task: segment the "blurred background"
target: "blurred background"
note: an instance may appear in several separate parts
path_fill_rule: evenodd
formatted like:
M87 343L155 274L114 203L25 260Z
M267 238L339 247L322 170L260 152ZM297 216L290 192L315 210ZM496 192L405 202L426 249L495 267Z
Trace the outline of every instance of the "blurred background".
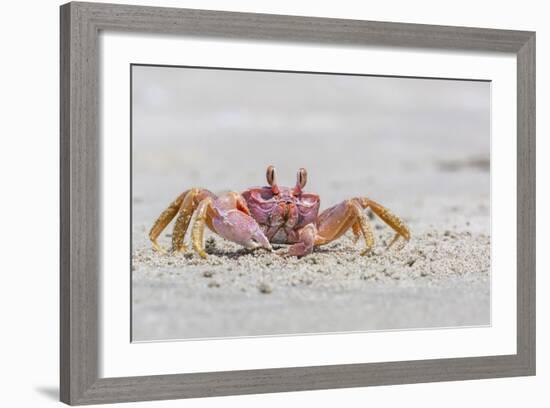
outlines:
M230 190L241 191L251 186L265 185L265 169L269 163L277 167L280 185L294 185L298 167L306 167L309 173L307 190L320 194L322 209L351 196L368 195L409 218L416 218L416 212L428 208L432 219L439 217L439 207L472 200L484 205L489 200L490 106L490 83L469 81L244 71L143 66L133 66L133 198L148 205L134 207L134 222L151 221L163 207L179 193L191 187L204 187L216 192ZM479 226L487 231L487 220Z

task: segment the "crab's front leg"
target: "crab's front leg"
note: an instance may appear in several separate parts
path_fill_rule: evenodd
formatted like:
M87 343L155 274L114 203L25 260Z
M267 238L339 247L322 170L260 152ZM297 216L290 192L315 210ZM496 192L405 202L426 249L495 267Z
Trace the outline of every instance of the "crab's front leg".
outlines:
M206 225L214 232L226 239L241 245L249 249L253 249L262 247L271 251L272 247L256 221L251 216L245 201L238 193L231 192L220 196L215 199L211 197L206 198L200 202L196 212L196 217L192 229L192 242L194 250L203 258L207 257L204 248L204 230Z

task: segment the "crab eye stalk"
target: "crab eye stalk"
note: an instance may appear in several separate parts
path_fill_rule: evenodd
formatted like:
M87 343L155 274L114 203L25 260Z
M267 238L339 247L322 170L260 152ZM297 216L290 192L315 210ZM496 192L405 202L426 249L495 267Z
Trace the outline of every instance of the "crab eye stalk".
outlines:
M297 176L296 185L294 189L294 193L298 194L301 193L307 182L307 172L305 168L300 168L297 174Z
M305 168L300 168L297 174L297 184L303 189L305 186L307 182L307 172Z
M266 176L268 184L271 186L274 184L276 184L275 173L275 167L271 165L267 168L266 172Z
M266 175L267 181L269 185L270 185L274 194L279 194L279 189L276 180L275 167L271 165L267 167Z

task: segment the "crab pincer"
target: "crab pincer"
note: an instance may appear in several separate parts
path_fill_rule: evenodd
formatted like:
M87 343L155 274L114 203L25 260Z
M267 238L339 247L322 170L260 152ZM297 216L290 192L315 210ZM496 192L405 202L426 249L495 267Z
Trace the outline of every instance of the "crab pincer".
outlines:
M206 253L204 247L204 230L205 226L222 237L243 246L248 249L262 248L272 251L271 244L256 221L251 217L245 204L241 197L236 193L228 193L215 199L207 198L200 203L197 210L197 215L192 230L192 243L195 250L201 257L206 258Z
M260 247L271 250L271 246L267 238L261 230L259 226L251 216L245 214L238 210L220 210L218 216L213 217L212 222L215 231L224 238L241 245L248 249L254 249Z

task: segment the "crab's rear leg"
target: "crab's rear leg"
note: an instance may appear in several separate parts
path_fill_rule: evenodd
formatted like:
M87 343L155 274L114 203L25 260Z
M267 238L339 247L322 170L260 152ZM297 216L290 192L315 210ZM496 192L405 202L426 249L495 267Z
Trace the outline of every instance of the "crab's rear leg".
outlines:
M166 252L158 243L157 239L161 233L176 215L187 193L187 191L178 196L160 215L155 222L152 227L149 233L149 238L152 244L153 248L159 252L164 253Z
M369 208L388 225L393 229L396 233L394 237L388 246L389 249L400 237L403 237L407 242L410 238L410 230L402 220L396 215L388 209L376 202L368 198L364 197L358 197L351 200L358 202L363 209Z
M347 200L322 212L319 216L317 222L317 235L315 241L316 246L329 243L341 237L349 228L353 228L354 233L357 237L362 236L365 241L365 249L362 253L362 255L366 254L371 251L374 244L374 235L368 219L362 210L360 203L354 200Z
M167 253L159 244L157 240L160 234L179 212L172 235L172 251L180 251L185 249L185 245L183 244L183 240L193 213L197 207L200 201L207 197L216 197L213 193L204 189L194 188L184 192L175 199L161 214L155 222L149 233L149 237L154 248L161 253Z
M206 253L204 247L204 231L205 225L208 219L212 217L212 214L208 214L209 212L213 212L215 211L212 206L212 198L206 198L200 202L196 214L195 222L194 222L191 233L191 239L193 247L198 254L203 258L206 258Z
M192 243L194 250L203 258L207 257L204 247L204 231L206 225L214 232L226 239L241 245L249 249L261 247L272 251L270 243L258 224L251 216L245 201L241 195L235 192L231 192L222 195L215 199L208 197L201 201L196 212L196 217L192 229Z

